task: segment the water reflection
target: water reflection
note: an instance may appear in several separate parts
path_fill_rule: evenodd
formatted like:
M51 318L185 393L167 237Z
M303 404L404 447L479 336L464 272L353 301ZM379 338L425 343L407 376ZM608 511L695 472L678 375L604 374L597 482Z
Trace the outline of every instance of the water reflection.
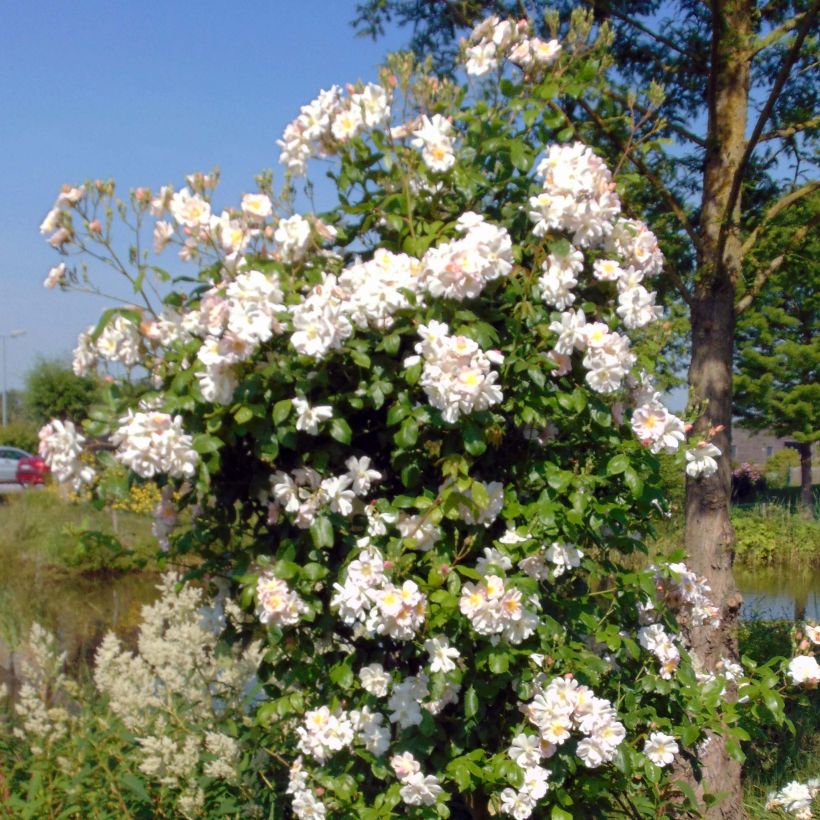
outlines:
M820 620L820 568L783 568L751 569L736 567L735 574L737 584L744 598L742 617L747 620L754 619L769 619Z

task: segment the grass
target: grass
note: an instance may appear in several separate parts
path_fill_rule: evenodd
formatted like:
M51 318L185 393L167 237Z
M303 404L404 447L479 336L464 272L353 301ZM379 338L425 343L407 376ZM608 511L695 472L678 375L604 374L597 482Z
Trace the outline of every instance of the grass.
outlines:
M0 496L0 563L36 566L64 572L89 572L102 569L123 570L133 569L139 562L151 560L156 550L156 541L151 533L151 523L149 518L120 510L98 510L88 503L73 503L63 497L55 486Z

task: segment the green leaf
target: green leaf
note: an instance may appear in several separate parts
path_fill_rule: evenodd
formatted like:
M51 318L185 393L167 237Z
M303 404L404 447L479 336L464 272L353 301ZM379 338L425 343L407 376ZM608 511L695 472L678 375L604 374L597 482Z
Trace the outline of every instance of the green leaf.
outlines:
M300 573L300 566L294 562L285 560L279 560L274 566L274 574L282 580L288 580L296 576Z
M651 761L647 760L644 766L644 774L648 782L655 784L659 783L662 773L660 767L659 767Z
M369 356L361 351L355 349L350 351L350 356L354 363L363 368L369 370L371 366L371 360Z
M485 485L479 481L473 481L471 488L471 497L477 507L481 510L485 509L489 506L490 500L489 494Z
M275 424L280 425L287 419L291 411L292 405L292 401L288 399L279 401L274 405L272 413L272 418Z
M629 467L624 471L624 479L633 496L637 498L641 496L643 492L644 485L643 481L638 474L633 468Z
M392 426L398 423L408 415L411 409L408 404L401 402L392 405L388 411L387 416L387 422L388 426Z
M238 424L245 424L253 419L254 415L253 411L248 406L242 405L234 412L233 417Z
M485 436L483 428L476 424L469 422L464 425L462 432L465 450L469 455L476 456L480 456L486 451L487 447Z
M405 370L405 380L407 384L413 386L418 382L422 371L422 364L416 364Z
M343 661L336 664L330 668L329 673L330 680L344 690L348 690L352 687L354 680L354 675L350 665L349 661Z
M403 449L409 449L418 441L419 427L414 418L406 418L402 424L399 430L393 437L396 444Z
M616 475L624 472L630 465L629 458L624 454L618 454L610 459L607 465L606 472L608 476Z
M573 820L572 814L557 806L552 806L551 816L552 820Z
M466 691L464 697L464 713L466 718L472 718L478 713L479 701L478 696L473 686L470 686Z
M331 423L330 428L330 433L331 437L343 444L348 445L350 444L352 437L352 431L347 421L341 418L334 418Z
M145 788L143 781L131 772L125 772L120 778L120 782L124 786L141 800L146 803L151 803L151 799L149 794Z
M738 741L732 738L728 738L726 741L726 749L731 758L741 763L745 762L746 756L741 747Z
M193 449L198 453L202 455L218 451L223 446L223 441L215 436L202 433L194 436L192 441Z
M324 565L314 562L308 562L302 569L302 575L310 581L315 582L327 576L328 570Z
M324 516L318 516L310 528L310 532L314 544L317 548L330 547L334 544L334 534L332 525L329 519Z
M383 338L380 346L384 349L384 351L390 355L395 355L399 351L401 340L401 338L398 334L394 333Z
M509 653L505 652L491 652L488 658L488 665L491 672L495 674L502 674L508 671L509 667L510 657Z

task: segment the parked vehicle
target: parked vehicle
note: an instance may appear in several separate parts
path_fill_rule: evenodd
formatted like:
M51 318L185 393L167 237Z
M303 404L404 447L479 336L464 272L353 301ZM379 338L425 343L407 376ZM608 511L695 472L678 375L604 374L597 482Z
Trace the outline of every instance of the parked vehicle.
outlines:
M45 483L45 479L50 470L43 458L38 455L23 457L18 461L16 475L16 480L18 484L25 486L41 485Z
M18 448L6 446L0 446L0 483L12 483L17 482L17 468L21 459L26 458L31 458L32 454Z

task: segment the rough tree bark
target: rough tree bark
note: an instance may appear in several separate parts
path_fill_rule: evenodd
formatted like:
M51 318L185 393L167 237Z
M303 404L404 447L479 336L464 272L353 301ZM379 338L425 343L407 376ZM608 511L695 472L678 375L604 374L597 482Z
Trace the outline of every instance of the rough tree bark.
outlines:
M813 515L813 507L814 505L812 487L812 460L811 443L807 443L801 442L797 448L800 455L801 479L801 490L800 505L803 514L807 516Z
M705 411L696 425L695 433L722 425L724 429L712 439L723 453L717 474L707 479L687 479L685 541L693 569L708 579L715 604L721 609L721 627L693 627L690 636L694 655L707 672L723 657L737 658L736 624L741 602L733 577L734 535L730 520L731 472L728 456L730 445L732 413L732 374L736 284L741 274L742 254L739 227L739 196L732 202L732 182L740 171L746 146L746 127L751 69L754 2L750 0L711 0L713 18L711 52L712 67L708 90L708 129L704 168L697 279L691 300L692 356L689 372L690 395L695 402L705 403ZM708 818L744 818L740 765L727 754L725 737L715 733L700 759L700 771L694 777L698 792L728 792L727 796L707 813Z

